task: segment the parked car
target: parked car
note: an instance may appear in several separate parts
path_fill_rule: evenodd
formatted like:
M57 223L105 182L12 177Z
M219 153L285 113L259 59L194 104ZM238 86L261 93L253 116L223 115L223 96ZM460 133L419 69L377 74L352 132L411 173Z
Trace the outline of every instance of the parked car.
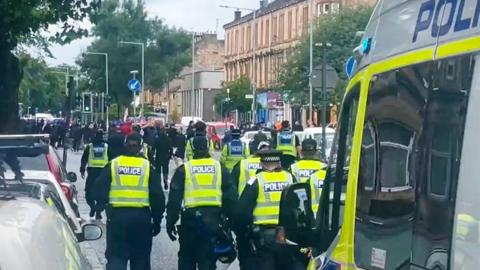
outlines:
M61 186L56 180L52 173L48 171L31 171L22 169L22 173L24 174L22 182L30 185L35 184L41 184L46 186L50 188L50 197L54 197L57 198L57 204L61 204L61 206L58 206L61 214L65 216L66 219L72 230L76 233L81 232L81 221L74 209L72 208L71 204L65 195ZM5 173L5 180L8 185L18 185L18 181L14 180L15 177L13 172L8 169ZM41 196L38 199L47 200ZM22 166L22 163L19 165Z
M210 140L216 145L217 149L221 149L222 147L222 140L224 136L226 131L231 127L229 126L234 126L235 128L235 123L225 122L207 122L207 135Z
M67 269L80 270L87 270L92 268L82 253L78 244L77 238L86 241L100 239L103 230L97 225L91 224L84 225L78 237L76 237L58 211L41 201L17 192L8 191L9 196L0 196L0 238L3 242L0 246L0 265L2 270L63 270Z
M55 179L60 185L63 192L67 198L78 217L80 217L78 209L77 191L75 186L73 183L78 179L74 172L67 172L56 150L47 143L49 136L48 134L30 135L19 134L17 135L0 135L0 151L13 153L21 165L22 170L35 171L46 171L51 172Z
M309 138L316 140L317 144L317 149L321 149L322 143L322 128L320 127L314 127L312 128L306 128L303 132L303 136L302 140ZM329 158L331 149L332 147L335 134L335 130L327 127L326 130L326 155L327 159Z
M247 147L254 138L254 136L260 131L248 131L244 133L240 139L243 143L244 142ZM269 131L263 131L262 129L262 133L266 135L269 140L271 139L271 132Z

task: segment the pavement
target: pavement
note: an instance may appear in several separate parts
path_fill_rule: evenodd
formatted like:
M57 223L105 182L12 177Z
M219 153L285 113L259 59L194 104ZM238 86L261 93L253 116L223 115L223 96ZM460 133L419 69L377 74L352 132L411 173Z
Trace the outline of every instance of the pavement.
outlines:
M170 240L165 232L165 220L162 220L162 232L153 239L153 243L151 259L152 270L177 270L177 253L179 248L178 241L173 242ZM85 242L81 243L81 247L84 254L87 258L92 266L92 268L96 270L105 269L106 261L104 254L106 247L106 240L105 236L106 228L105 224L106 220L105 213L102 221L91 221L103 227L104 233L101 239L95 241ZM90 220L89 213L89 208L86 202L84 190L85 184L85 180L81 179L79 171L82 152L75 153L69 150L67 160L67 171L71 171L77 173L78 179L76 186L78 191L79 209L82 218L88 221ZM236 262L230 266L218 263L217 269L238 269L238 262ZM170 164L170 178L172 177L175 169L173 160ZM215 152L214 157L218 159L220 154ZM165 197L168 198L168 190L165 194Z

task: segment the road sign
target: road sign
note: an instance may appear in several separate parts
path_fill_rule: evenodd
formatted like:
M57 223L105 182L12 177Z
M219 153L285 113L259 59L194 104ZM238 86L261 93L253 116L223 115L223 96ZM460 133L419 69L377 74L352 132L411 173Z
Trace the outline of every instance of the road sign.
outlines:
M131 79L130 81L129 79L128 86L129 90L133 92L139 92L141 88L141 84L139 80L135 79Z
M348 78L351 79L352 76L354 71L355 71L357 63L356 64L356 60L352 55L351 58L350 56L346 62L345 67L345 72Z
M335 89L336 85L338 81L338 76L334 68L328 65L326 67L326 85L327 91ZM313 69L312 80L312 84L313 88L321 88L322 86L322 66L318 66Z
M253 94L246 94L245 97L245 99L253 99Z

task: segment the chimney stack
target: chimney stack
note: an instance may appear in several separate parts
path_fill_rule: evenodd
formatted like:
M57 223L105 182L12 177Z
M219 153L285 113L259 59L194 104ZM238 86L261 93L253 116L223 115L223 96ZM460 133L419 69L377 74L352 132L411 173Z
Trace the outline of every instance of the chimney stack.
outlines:
M236 10L234 13L234 19L235 21L240 19L241 17L242 12L240 10Z

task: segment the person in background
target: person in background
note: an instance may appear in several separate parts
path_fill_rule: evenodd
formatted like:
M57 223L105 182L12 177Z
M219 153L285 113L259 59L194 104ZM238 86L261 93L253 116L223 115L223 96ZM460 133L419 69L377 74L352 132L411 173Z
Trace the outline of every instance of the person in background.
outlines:
M205 140L209 146L210 151L214 151L213 146L210 142L207 136L207 126L204 122L200 121L194 124L195 136L187 140L186 145L186 156L187 160L191 160L193 157L194 148L192 143L194 138L201 138L201 140Z
M107 165L98 179L95 188L98 211L102 211L106 206L107 218L107 245L105 254L107 261L106 270L127 270L128 261L130 263L130 269L135 270L151 269L151 260L152 238L161 232L161 222L165 208L165 199L159 178L149 161L143 158L140 153L142 142L142 136L134 132L125 139L125 153L114 159Z
M303 127L298 120L296 121L295 122L293 127L293 131L304 131L304 128Z
M162 175L163 179L164 189L168 191L169 181L168 177L169 175L169 166L170 160L172 156L172 152L173 144L171 140L167 135L164 127L158 128L158 135L155 141L154 147L152 152L155 152L154 163L158 173Z
M299 182L307 182L310 178L316 171L320 170L326 166L326 164L324 164L319 160L319 156L317 150L317 144L315 140L310 138L308 138L302 141L302 158L295 163L291 165L290 171L295 177Z
M182 129L180 126L180 129L176 134L175 138L173 142L173 149L174 147L173 153L175 160L176 166L177 166L183 162L185 158L186 144L186 138L184 134L182 133Z
M86 181L85 188L85 197L88 204L90 208L90 212L89 216L92 218L95 216L99 221L101 218L101 212L96 211L96 202L93 189L95 185L95 181L109 161L108 152L108 145L103 140L103 134L104 134L102 130L97 130L95 136L92 140L92 142L87 145L82 156L81 160L80 171L82 179L85 179L85 170L88 174Z
M222 151L220 160L221 164L227 168L230 173L236 164L247 157L249 155L249 151L246 144L240 140L240 129L232 129L232 140L226 144L224 146Z
M274 145L276 149L282 152L281 162L282 166L285 170L289 170L291 165L296 161L298 156L300 154L300 142L298 137L291 131L289 121L283 121L281 124L281 130L275 135L277 136L272 136L273 145Z
M229 130L226 131L223 138L223 145L225 145L229 143L232 139L232 132L234 128L234 127L232 124L229 129Z
M82 136L82 132L81 127L78 123L74 123L71 129L71 134L70 134L73 140L73 150L74 152L78 152L80 147Z
M194 123L194 121L190 121L186 131L186 139L188 140L193 137L195 136Z
M108 152L109 160L111 160L123 154L124 150L125 136L121 133L119 128L115 126L111 126L109 130L108 141Z

